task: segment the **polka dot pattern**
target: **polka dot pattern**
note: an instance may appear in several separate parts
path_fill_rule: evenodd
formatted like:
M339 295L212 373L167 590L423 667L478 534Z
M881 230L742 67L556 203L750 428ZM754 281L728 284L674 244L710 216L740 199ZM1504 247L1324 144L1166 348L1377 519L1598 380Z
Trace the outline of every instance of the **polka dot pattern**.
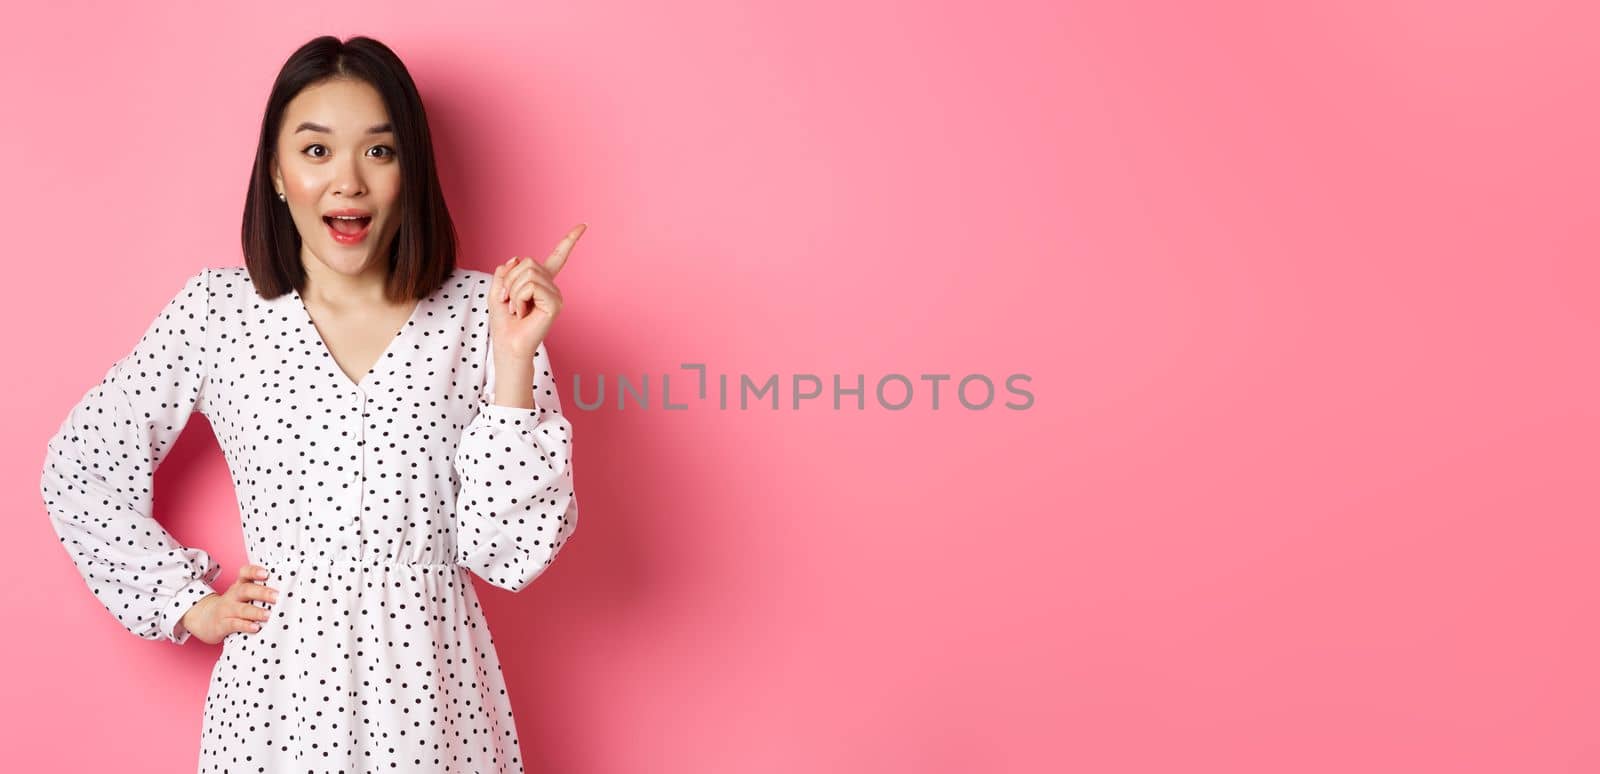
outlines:
M263 300L241 267L205 269L189 278L129 352L75 405L48 444L40 488L52 525L90 590L127 630L140 637L182 644L191 636L177 627L183 614L212 588L222 569L205 550L180 545L152 516L152 475L196 410L208 417L226 459L237 495L248 561L268 568L277 603L251 602L273 612L259 631L225 637L204 704L200 772L330 771L521 772L524 766L498 657L469 572L507 591L523 590L547 568L574 531L578 514L571 468L572 425L562 413L546 347L535 352L534 409L496 406L487 303L492 274L461 268L419 305L368 373L354 381L333 360L298 292Z

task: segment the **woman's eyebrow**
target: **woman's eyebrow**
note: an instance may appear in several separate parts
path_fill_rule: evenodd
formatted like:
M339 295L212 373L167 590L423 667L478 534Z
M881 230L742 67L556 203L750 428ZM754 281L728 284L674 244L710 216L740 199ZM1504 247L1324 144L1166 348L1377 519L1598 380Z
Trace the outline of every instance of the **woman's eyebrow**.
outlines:
M329 128L312 122L307 121L302 123L296 128L295 133L303 131L311 131L325 133L333 133ZM388 132L392 132L392 123L386 122L369 128L366 134L374 134Z

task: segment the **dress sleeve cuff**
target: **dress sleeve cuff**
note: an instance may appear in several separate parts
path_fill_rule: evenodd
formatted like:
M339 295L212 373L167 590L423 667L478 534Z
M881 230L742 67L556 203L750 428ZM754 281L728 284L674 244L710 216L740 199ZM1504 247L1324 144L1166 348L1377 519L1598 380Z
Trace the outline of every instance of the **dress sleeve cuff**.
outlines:
M531 432L537 427L538 423L548 415L547 410L541 407L527 408L512 407L488 402L480 410L480 415L489 426L506 426L510 428Z
M187 629L180 626L183 616L201 599L215 591L208 581L202 578L196 578L186 585L177 593L167 605L162 614L163 637L174 644L183 645L192 635ZM175 630L182 630L174 634Z

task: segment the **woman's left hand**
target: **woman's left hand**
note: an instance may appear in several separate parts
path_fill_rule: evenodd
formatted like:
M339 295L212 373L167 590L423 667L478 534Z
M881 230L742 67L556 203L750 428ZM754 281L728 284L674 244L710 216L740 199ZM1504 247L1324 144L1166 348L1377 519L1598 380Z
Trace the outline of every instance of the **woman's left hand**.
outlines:
M490 290L490 336L495 349L494 356L526 361L533 358L539 345L547 335L562 306L562 297L554 281L579 237L586 231L587 225L582 223L567 234L545 263L541 264L532 257L514 257L496 268Z

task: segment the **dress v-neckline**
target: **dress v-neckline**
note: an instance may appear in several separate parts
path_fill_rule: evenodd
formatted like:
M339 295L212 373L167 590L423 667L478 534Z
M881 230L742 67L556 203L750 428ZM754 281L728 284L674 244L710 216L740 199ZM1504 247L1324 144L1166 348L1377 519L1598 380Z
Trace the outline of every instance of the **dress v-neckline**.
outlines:
M325 360L332 376L340 381L348 388L363 390L370 384L386 362L391 359L397 343L411 330L423 307L432 298L434 293L416 302L406 320L389 339L384 349L359 380L353 379L346 373L332 353L316 324L298 289L290 288L304 324L311 332L310 338L314 340L323 357L318 360Z

